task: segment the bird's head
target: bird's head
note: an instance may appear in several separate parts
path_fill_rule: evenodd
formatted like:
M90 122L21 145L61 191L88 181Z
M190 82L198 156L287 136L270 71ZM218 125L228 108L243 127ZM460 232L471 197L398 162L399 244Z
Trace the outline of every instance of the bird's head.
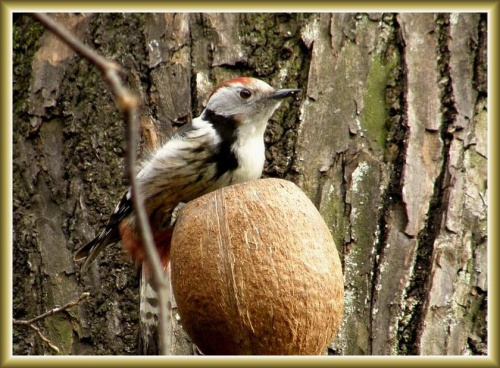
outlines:
M276 109L277 109L284 98L296 95L301 90L297 89L276 89L264 82L258 79L249 77L239 77L224 82L218 85L211 94L205 110L215 115L236 120L241 124L253 123L261 123L266 124L268 120Z

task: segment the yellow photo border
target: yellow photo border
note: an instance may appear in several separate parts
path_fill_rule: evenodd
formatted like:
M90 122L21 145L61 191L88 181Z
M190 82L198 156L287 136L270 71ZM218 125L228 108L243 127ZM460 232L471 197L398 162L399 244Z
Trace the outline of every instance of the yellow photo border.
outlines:
M490 1L357 1L300 1L290 0L285 2L256 0L247 2L201 1L151 1L137 2L123 1L119 2L107 1L46 1L0 0L0 38L2 55L0 62L1 163L1 241L0 260L1 264L0 319L1 323L0 356L0 367L19 367L28 366L51 367L84 367L92 365L111 367L133 367L139 365L165 367L190 366L237 367L264 366L321 366L420 367L424 365L462 367L499 367L498 354L493 347L498 345L497 323L498 295L493 281L498 277L497 269L490 266L498 254L496 228L493 221L497 218L497 169L498 144L492 144L498 130L498 85L491 82L497 80L500 0ZM488 12L488 136L489 140L488 173L489 210L488 221L488 255L489 259L488 278L488 356L403 356L328 356L306 357L241 357L179 356L168 357L118 356L12 356L12 148L12 14L16 12L38 12L48 12L201 12L273 12L278 11L297 12Z

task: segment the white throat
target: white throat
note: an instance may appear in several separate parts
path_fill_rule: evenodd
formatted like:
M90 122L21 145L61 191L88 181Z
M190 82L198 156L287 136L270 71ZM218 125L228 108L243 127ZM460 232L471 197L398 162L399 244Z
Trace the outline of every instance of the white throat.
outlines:
M267 120L260 119L260 121L248 121L238 127L237 139L233 146L233 150L238 160L238 167L233 173L233 178L232 183L239 183L260 178L263 170L265 159L265 155L264 134L267 123Z

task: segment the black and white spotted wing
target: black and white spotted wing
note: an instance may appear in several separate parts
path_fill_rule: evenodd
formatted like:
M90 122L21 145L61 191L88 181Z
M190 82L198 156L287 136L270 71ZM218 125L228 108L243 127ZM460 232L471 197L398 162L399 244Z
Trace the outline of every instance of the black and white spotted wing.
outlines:
M120 241L120 235L118 226L122 220L131 214L133 208L129 190L122 198L116 207L114 212L110 217L105 229L96 237L91 241L77 251L74 256L75 261L85 260L82 266L82 271L86 269L106 246Z

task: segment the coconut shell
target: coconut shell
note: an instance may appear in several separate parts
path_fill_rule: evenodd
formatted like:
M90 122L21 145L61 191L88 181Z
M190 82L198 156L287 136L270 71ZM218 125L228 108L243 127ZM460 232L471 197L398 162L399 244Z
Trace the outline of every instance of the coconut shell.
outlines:
M187 204L181 211L173 233L171 253L172 285L183 327L204 354L226 355L323 354L339 328L343 313L343 275L338 253L328 228L314 205L294 183L278 179L262 179L224 188L201 197Z

